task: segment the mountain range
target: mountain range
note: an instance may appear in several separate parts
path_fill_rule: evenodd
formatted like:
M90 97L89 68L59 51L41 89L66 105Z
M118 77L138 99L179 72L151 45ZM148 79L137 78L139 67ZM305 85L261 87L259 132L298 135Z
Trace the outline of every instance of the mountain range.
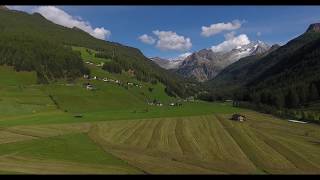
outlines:
M246 45L237 47L230 51L222 52L215 52L210 49L203 49L190 55L183 60L168 62L169 60L153 59L157 64L165 62L164 67L174 67L173 71L185 77L191 77L203 83L209 93L201 98L208 100L218 100L229 98L237 100L255 103L256 108L260 104L264 104L279 108L298 108L307 106L311 103L316 103L320 96L320 31L320 23L309 24L309 26L306 31L282 46L276 44L271 46L261 41L252 42Z
M210 49L203 49L197 52L195 52L183 59L170 60L166 60L161 58L150 58L155 62L161 67L167 69L174 69L179 74L185 77L190 77L195 79L201 82L207 81L212 79L220 73L224 68L240 59L244 57L255 55L262 54L266 52L270 49L270 45L267 44L261 41L255 41L243 46L239 46L229 51L221 52L215 52Z

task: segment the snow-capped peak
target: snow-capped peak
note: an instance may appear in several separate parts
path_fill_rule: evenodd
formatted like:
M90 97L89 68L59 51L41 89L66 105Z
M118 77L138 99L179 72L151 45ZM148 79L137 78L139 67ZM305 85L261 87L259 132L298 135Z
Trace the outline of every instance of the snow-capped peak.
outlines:
M270 47L269 45L259 40L258 41L254 41L249 43L249 44L241 46L239 46L233 49L232 51L237 51L244 52L242 51L252 52L256 50L257 48L261 48L265 50L269 49Z

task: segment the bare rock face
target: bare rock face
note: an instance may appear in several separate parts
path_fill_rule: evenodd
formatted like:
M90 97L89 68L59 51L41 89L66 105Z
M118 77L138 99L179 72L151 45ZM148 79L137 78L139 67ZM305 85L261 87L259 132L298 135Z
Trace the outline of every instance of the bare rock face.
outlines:
M254 55L261 54L269 50L270 46L261 41L251 42L251 43L231 50L227 52L214 52L210 49L204 49L194 53L186 58L178 68L177 72L185 77L192 77L201 82L203 82L212 79L220 73L224 68L242 58L248 56Z
M320 23L313 23L315 24L310 24L307 30L307 32L320 32Z

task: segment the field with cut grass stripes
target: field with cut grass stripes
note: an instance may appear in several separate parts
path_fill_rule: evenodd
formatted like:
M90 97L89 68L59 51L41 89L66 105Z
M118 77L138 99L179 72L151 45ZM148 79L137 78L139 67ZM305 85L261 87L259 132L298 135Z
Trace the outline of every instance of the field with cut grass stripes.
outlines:
M80 123L53 123L38 125L21 125L4 127L0 129L0 171L5 174L18 173L25 173L38 174L45 173L90 174L109 173L123 174L131 173L164 174L300 174L304 173L311 174L320 174L320 134L318 125L310 124L297 124L275 118L271 116L250 111L242 112L248 117L247 121L242 123L229 120L232 114L220 113L214 113L207 115L184 117L176 117L112 121L100 121Z
M249 117L248 121L244 123L229 121L230 115L224 115L220 114L185 118L164 118L151 120L135 121L122 121L101 123L94 125L88 135L115 155L127 161L131 164L150 173L205 173L258 174L262 173L273 174L292 174L301 173L316 174L320 173L320 150L319 141L320 135L318 130L319 126L308 124L309 125L294 124L265 115L253 112L244 113Z

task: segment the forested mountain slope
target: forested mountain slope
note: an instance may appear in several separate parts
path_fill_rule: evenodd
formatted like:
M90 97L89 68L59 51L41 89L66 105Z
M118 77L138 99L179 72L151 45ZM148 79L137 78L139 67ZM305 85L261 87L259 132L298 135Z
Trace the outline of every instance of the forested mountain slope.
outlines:
M77 28L67 28L53 23L47 20L38 13L30 14L14 10L0 9L0 64L5 64L14 66L17 71L21 70L36 71L38 76L39 83L46 83L57 78L66 78L71 80L88 72L80 58L80 54L73 51L70 46L74 46L85 47L99 51L102 56L107 57L111 57L114 63L120 65L121 70L127 71L130 69L138 79L147 82L158 81L166 85L166 90L172 94L182 96L186 93L182 80L169 72L159 67L141 53L138 49L122 45L121 44L97 39L91 36L87 33Z
M319 96L320 83L320 59L320 32L317 28L320 24L312 24L305 33L290 41L285 45L277 48L271 52L261 56L253 56L244 58L226 68L226 69L213 80L208 83L213 89L213 94L228 97L232 97L236 99L266 104L279 107L285 107L289 108L302 106L310 102L318 100ZM219 89L223 89L226 88L225 91L219 91Z

